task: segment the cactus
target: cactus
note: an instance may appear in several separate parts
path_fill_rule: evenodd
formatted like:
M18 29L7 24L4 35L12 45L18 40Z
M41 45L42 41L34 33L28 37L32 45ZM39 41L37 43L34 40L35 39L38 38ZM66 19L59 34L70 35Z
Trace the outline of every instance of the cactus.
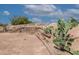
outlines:
M73 44L71 43L75 40L69 35L71 34L68 34L68 31L72 29L72 28L76 26L77 24L76 22L70 22L72 21L72 19L68 21L67 22L63 20L58 20L58 24L57 25L58 27L53 34L55 38L54 39L53 41L56 47L58 47L60 50L65 51L69 51L70 52L71 51L70 46ZM76 25L74 26L73 27L74 24L75 23ZM72 25L72 24L73 24L73 25Z

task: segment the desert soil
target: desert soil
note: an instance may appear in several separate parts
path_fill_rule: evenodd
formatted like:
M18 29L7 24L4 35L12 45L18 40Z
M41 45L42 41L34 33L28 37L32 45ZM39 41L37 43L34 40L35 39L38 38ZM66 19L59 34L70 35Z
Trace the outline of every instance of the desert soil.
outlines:
M38 54L50 54L48 52L42 43L35 35L23 33L0 33L0 54L31 54L29 55L33 54L31 55Z
M50 55L50 54L46 47L45 46L41 41L42 40L39 40L35 34L23 33L0 33L0 54L3 55ZM63 53L57 50L53 47L54 46L50 44L48 45L52 47L48 47L49 51L50 50L51 54L55 55L58 54L65 54L67 53ZM39 36L39 35L38 34L38 36Z
M49 49L52 55L62 55L67 54L68 56L68 53L66 52L62 52L54 48L54 45L51 41L51 39L54 39L52 38L48 39L50 42L48 44L47 46L47 44L46 42L47 47L48 46L49 45L48 49L47 49L41 40L37 38L39 37L36 36L36 34L24 33L0 33L0 54L3 55L50 55L49 51L48 50ZM69 32L75 39L75 40L72 45L71 47L72 51L77 51L78 50L79 52L79 26L77 27L76 27L69 31ZM44 39L39 35L37 34L42 40Z

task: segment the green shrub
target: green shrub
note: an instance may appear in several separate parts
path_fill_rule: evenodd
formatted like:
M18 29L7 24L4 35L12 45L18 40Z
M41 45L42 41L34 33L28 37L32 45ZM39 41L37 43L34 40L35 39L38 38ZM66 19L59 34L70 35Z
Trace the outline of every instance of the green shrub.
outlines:
M0 23L0 26L5 27L3 26L7 26L7 24L4 24Z
M44 29L44 32L47 34L52 34L52 32L51 28L48 27Z
M72 18L68 21L71 26L70 27L72 28L78 25L79 23L75 18L71 17Z
M32 23L32 21L29 21L27 17L21 16L17 16L19 17L13 17L15 18L11 19L11 24L14 25L26 24Z
M58 47L60 50L65 51L70 51L70 45L71 47L72 43L74 40L71 36L70 38L70 34L68 34L68 31L72 29L73 27L77 26L76 22L71 20L74 20L72 19L68 21L67 22L63 20L58 20L57 27L58 25L58 27L53 34L55 38L54 39L53 41L56 47Z

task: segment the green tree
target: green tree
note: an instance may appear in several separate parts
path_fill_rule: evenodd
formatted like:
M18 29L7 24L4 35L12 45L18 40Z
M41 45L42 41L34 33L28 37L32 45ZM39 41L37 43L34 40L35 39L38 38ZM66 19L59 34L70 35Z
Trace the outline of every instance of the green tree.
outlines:
M24 16L19 16L17 17L13 17L11 20L11 24L14 25L26 24L32 23L32 21L28 20L28 18Z

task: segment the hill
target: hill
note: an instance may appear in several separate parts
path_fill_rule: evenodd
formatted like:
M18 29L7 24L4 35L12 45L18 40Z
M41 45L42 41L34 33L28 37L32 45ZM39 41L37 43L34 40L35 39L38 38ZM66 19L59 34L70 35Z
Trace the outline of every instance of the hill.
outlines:
M7 26L7 27L9 31L5 32L1 32L0 35L0 54L3 54L12 55L14 54L17 55L15 54L20 55L18 54L23 55L25 54L26 55L67 55L70 53L64 52L63 52L55 48L54 49L54 44L52 42L53 38L54 37L48 34L45 34L43 30L41 29L45 28L45 25L39 25L41 26L37 25L32 25L34 24L30 25L23 25L11 26ZM79 50L79 45L78 47L79 43L79 26L76 27L69 31L70 35L75 38L75 40L72 45L71 47L72 51L74 51ZM52 26L52 29L55 29L56 28L56 24L51 23L53 24L52 25L48 25L48 26Z

